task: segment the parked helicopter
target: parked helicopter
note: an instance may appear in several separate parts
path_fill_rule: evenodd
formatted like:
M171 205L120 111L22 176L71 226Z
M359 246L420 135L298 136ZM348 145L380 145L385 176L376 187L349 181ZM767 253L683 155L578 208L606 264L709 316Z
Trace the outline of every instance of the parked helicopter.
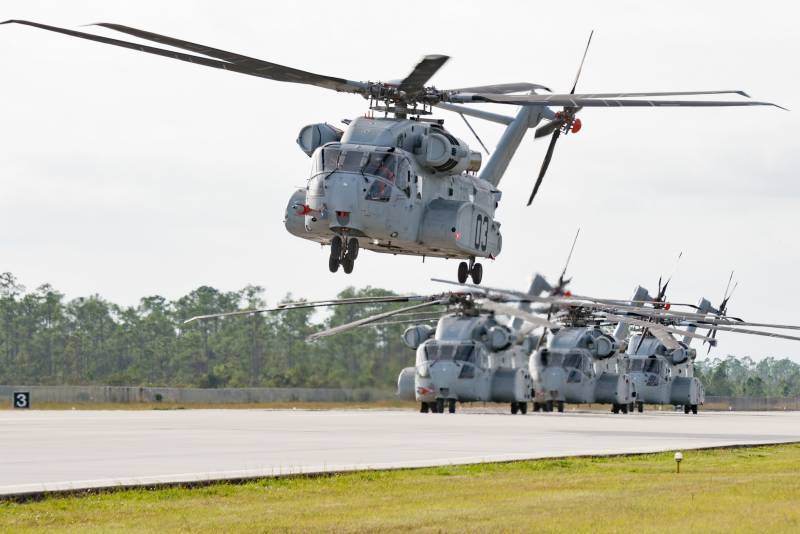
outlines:
M526 413L533 387L527 363L528 356L535 342L528 334L536 327L557 327L544 318L506 305L507 298L490 296L481 291L463 291L421 296L372 297L306 302L286 303L273 308L240 311L194 317L185 322L269 312L277 312L300 308L406 302L419 302L411 306L377 314L312 334L307 340L312 341L360 327L381 325L387 319L432 307L445 307L446 311L441 315L435 328L423 323L407 328L403 335L404 344L416 351L415 365L402 370L398 378L398 395L401 399L418 401L423 413L444 413L445 408L451 413L455 412L457 402L486 402L509 403L513 414ZM527 323L518 329L497 321L494 314L506 315L511 311Z
M625 344L616 345L630 326L641 330L627 343L628 365L616 375L628 380L636 394L639 410L643 410L643 403L669 403L683 406L686 413L696 412L704 397L703 385L693 376L693 363L696 352L688 346L693 337L709 342L711 338L696 333L698 328L705 328L800 341L800 337L760 330L762 328L800 330L800 326L747 322L741 319L723 316L704 299L697 306L665 301L665 295L669 280L662 286L660 282L657 298L651 298L643 288L638 288L633 300L617 300L578 296L551 297L530 295L512 290L483 287L490 298L515 298L522 302L537 302L547 305L530 310L539 313L549 310L548 319L566 327L555 331L554 340L563 330L565 339L558 347L566 347L559 362L562 366L568 355L573 354L569 367L570 376L590 377L589 358L590 347L595 347L599 354L609 354L616 348ZM633 400L613 405L612 411L627 413ZM608 336L602 327L617 325L616 337ZM672 334L682 336L682 341L677 341ZM688 307L691 311L676 309Z
M329 271L351 273L361 248L382 253L462 259L458 266L458 281L480 283L484 272L478 258L496 258L503 249L499 221L494 217L502 195L498 185L527 130L548 121L536 130L536 137L552 137L528 204L538 191L560 135L579 132L582 122L575 116L583 107L668 107L745 106L774 104L752 101L667 100L663 97L723 94L749 95L740 90L575 94L586 51L569 94L539 94L550 89L534 83L510 83L442 90L426 84L449 58L443 55L426 55L403 80L383 82L357 81L317 74L118 24L102 23L97 26L194 53L190 54L22 20L8 20L1 24L20 24L200 65L284 82L306 84L336 91L357 94L369 101L369 111L383 113L384 117L367 116L349 121L345 132L324 122L303 127L296 141L311 159L312 169L306 187L292 193L286 210L285 227L295 236L330 246ZM445 110L501 124L506 127L494 152L483 167L481 154L443 128L443 121L428 118L435 106ZM514 117L471 108L463 104L490 103L521 107Z

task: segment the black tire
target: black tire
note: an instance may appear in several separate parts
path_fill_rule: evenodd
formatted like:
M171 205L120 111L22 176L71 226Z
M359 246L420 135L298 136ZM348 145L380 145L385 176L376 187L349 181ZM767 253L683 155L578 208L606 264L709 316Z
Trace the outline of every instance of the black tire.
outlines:
M544 411L547 412L552 412L553 410L554 402L551 400L549 400L545 402Z
M338 257L331 256L329 259L329 268L330 272L334 273L337 272L340 264Z
M466 282L469 275L469 268L467 262L460 262L458 268L458 272L457 276L458 278L458 282L462 284Z
M355 238L350 238L347 243L346 252L347 256L351 257L354 261L357 259L359 251L359 241Z
M428 413L429 411L429 406L427 402L421 402L420 413Z
M477 285L481 283L483 271L481 263L475 263L472 268L470 275L473 283Z
M519 408L520 414L524 414L523 415L527 414L528 410L528 403L526 402L520 402L519 404Z
M557 410L559 413L563 413L564 411L564 401L558 401L557 404Z
M689 414L691 410L691 406L689 405L684 405L684 412L685 414Z
M540 403L536 402L534 402L533 405L533 411L535 412L539 412L541 408L541 407Z
M343 269L346 274L351 274L353 270L354 266L354 259L348 256L345 256L342 260L341 262Z
M449 413L453 414L456 413L456 400L454 399L450 399L448 405L448 409Z
M516 402L511 402L510 406L511 410L511 414L517 414L519 409L518 403Z
M436 413L444 413L444 399L440 398L441 399L436 399Z
M615 403L613 404L612 405L612 413L614 414L618 414L619 412L619 405Z
M622 404L621 406L621 410L623 414L627 414L628 412L628 405L626 404Z
M694 404L695 405L691 405L691 412L696 415L698 412L698 405Z
M634 414L636 406L634 405L637 403L633 402L630 402L628 405L628 413Z
M330 254L331 258L336 258L337 260L341 258L342 246L342 239L338 236L334 236L332 239L330 244L331 248Z
M644 403L642 402L637 402L637 406L638 410L639 413L643 413L644 407Z

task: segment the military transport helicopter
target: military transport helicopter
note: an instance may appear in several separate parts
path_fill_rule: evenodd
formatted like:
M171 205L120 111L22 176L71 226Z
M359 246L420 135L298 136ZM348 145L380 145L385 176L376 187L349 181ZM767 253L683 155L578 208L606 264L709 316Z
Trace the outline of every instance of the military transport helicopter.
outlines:
M489 298L503 297L548 305L531 311L556 310L549 319L567 327L557 331L554 340L562 330L568 333L562 347L567 347L565 354L574 353L569 370L590 377L587 353L592 343L606 335L601 327L622 324L641 330L627 344L628 365L626 374L635 388L637 402L682 405L686 413L697 413L697 406L702 403L704 394L701 383L693 376L693 363L696 352L688 346L692 338L708 341L712 339L697 333L698 327L800 341L800 337L742 327L800 330L800 326L750 322L720 315L705 298L697 305L666 302L665 298L668 281L663 286L660 282L657 298L651 298L645 289L638 287L633 301L601 299L586 296L558 297L533 296L512 290L483 287ZM619 338L609 337L598 344L603 354L612 353ZM626 413L631 405L617 403L611 410ZM684 337L679 343L672 334ZM574 352L575 346L587 350ZM640 412L644 404L637 404ZM692 309L684 311L675 307ZM477 287L465 283L465 287ZM598 333L592 338L592 330Z
M358 81L318 74L118 24L102 23L97 26L193 53L185 53L23 20L9 20L2 24L20 24L191 63L283 82L311 85L340 92L358 94L369 101L369 112L382 114L348 120L346 132L323 122L303 127L296 141L313 162L307 186L292 193L286 211L285 226L292 235L330 246L329 270L351 273L361 248L375 252L459 259L458 280L464 283L469 276L476 285L482 280L483 269L477 258L496 258L503 248L499 221L494 217L502 195L497 187L527 130L547 121L535 134L552 138L528 204L540 187L559 135L578 132L582 125L576 114L585 107L666 107L745 106L774 104L752 101L667 100L663 97L723 94L749 95L739 90L575 94L581 67L568 94L539 94L549 88L533 83L510 83L442 90L426 83L450 59L444 55L428 55L401 81ZM446 130L442 121L428 117L435 106L450 111L505 125L505 132L484 167L481 154ZM520 107L514 117L471 108L463 104L490 103Z
M398 395L401 399L418 401L422 413L455 413L457 402L493 402L510 404L512 414L526 413L533 386L526 362L535 342L529 335L533 328L558 326L541 317L503 304L509 299L477 290L408 297L369 297L309 302L286 303L273 308L240 311L194 317L185 322L269 312L277 312L300 308L346 305L372 305L378 303L419 302L411 306L377 314L310 335L308 340L312 341L360 327L407 322L426 322L430 318L404 320L391 323L383 322L389 319L418 313L427 308L444 306L435 328L423 323L408 327L403 335L403 342L417 353L415 365L402 370L398 378ZM527 323L518 329L498 321L494 314L507 315L510 311Z

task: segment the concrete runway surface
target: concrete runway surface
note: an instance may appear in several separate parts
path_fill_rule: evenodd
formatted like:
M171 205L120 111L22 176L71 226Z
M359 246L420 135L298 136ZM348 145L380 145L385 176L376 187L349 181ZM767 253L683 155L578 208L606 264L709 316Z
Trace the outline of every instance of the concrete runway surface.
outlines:
M422 414L400 410L327 410L224 410L118 411L0 411L0 495L76 489L279 475L283 474L399 467L414 467L561 456L650 452L742 444L758 444L800 441L800 412L702 412L696 416L667 412L621 415L597 413L562 413L516 415L493 413Z

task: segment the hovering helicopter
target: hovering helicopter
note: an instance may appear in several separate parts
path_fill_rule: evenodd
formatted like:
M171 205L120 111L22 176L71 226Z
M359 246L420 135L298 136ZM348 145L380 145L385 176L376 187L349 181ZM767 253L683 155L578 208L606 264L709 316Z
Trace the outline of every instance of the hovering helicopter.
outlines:
M102 23L97 26L194 53L189 54L23 20L8 20L1 24L20 24L191 63L284 82L312 85L335 91L360 95L369 101L369 111L382 113L383 117L368 116L346 121L346 132L322 122L303 127L296 141L313 162L307 186L292 193L286 211L285 226L292 235L330 246L329 271L351 273L361 248L381 253L460 259L457 275L459 281L480 284L484 271L477 258L496 258L503 248L499 222L495 216L502 195L498 185L527 130L546 120L536 131L535 137L552 136L547 151L528 204L540 188L559 136L578 132L582 126L577 114L583 107L698 107L772 105L776 104L746 100L736 101L668 100L662 97L723 94L749 95L739 90L575 94L586 51L569 94L540 94L549 88L535 83L510 83L442 90L426 84L450 57L443 55L426 55L402 81L355 81L309 72L118 24ZM481 119L506 126L490 159L482 166L482 154L444 129L443 120L430 118L434 107ZM514 117L465 106L486 103L519 106Z

